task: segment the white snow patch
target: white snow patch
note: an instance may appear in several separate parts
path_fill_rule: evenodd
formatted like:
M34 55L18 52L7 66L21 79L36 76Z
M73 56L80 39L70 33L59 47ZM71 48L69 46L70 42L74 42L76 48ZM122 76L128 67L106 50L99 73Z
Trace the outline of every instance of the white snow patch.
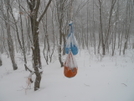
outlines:
M0 101L134 101L134 50L130 50L125 56L113 56L115 57L107 56L103 57L101 61L95 56L91 54L90 54L86 51L82 51L77 55L75 57L78 64L78 73L75 77L71 78L66 78L63 73L63 68L61 68L59 63L58 60L47 66L46 66L45 62L42 62L43 70L44 71L42 75L41 87L38 91L34 92L33 87L33 83L32 85L32 89L28 90L26 96L23 87L27 86L26 85L26 78L29 74L29 72L25 70L21 61L17 61L19 69L15 71L12 70L12 66L9 58L2 54L3 66L0 67Z

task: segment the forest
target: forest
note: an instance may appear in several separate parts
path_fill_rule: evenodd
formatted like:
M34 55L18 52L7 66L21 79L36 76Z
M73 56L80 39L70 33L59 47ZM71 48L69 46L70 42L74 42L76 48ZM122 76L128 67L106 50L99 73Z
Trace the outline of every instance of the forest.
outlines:
M57 57L56 57L59 61L61 67L63 67L64 62L62 58L65 54L64 47L66 43L66 39L69 33L69 22L72 21L74 26L74 34L77 40L79 46L79 50L88 50L88 52L93 54L98 55L102 58L108 55L111 56L115 56L116 54L121 55L125 55L128 48L129 49L134 49L134 0L0 0L0 62L0 66L2 66L3 60L1 56L3 53L11 59L13 71L18 69L18 65L16 62L16 54L20 54L23 58L23 63L25 70L32 73L34 71L36 78L34 89L35 91L39 89L40 85L42 69L42 59L41 57L43 54L44 62L49 65L55 58L55 53ZM29 55L32 57L32 61L33 69L29 68L27 65L27 59Z

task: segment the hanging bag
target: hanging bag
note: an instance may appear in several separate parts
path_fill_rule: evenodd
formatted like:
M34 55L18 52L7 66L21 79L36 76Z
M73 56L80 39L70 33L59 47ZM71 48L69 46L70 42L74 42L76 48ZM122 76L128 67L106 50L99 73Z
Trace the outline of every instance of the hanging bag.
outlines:
M64 75L69 78L74 77L77 73L78 67L75 59L72 53L73 52L69 52L69 53L66 59L64 66Z
M73 32L73 28L72 23L68 25L71 27L70 31L70 35L69 33L66 43L65 50L66 54L69 54L70 49L73 55L76 55L78 52L78 46L77 41L75 37Z

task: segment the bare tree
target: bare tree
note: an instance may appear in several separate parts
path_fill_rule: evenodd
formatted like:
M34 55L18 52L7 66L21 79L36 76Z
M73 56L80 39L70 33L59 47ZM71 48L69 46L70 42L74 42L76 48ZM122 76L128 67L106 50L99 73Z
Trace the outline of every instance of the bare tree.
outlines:
M52 5L50 5L50 9L51 7L50 11L52 12L46 12L46 16L44 16L42 20L42 23L43 27L42 25L44 32L44 36L43 34L44 40L43 55L47 64L51 63L52 62L52 58L54 53L56 44L55 45L56 40L55 42L55 37L54 33L55 35L54 28L54 16L55 12L54 14L55 7ZM50 26L51 30L49 32L49 28ZM51 22L48 20L51 19ZM44 5L46 5L45 3Z
M104 37L103 30L102 17L102 0L98 0L99 2L99 14L100 24L100 28L99 37L99 41L98 52L100 49L99 48L101 43L102 49L102 55L105 55L105 48Z
M62 54L64 53L65 39L67 38L65 38L68 33L67 31L67 29L68 31L67 26L69 22L69 20L71 20L70 14L71 10L70 12L71 9L69 9L71 4L72 4L73 1L64 0L60 1L62 0L57 0L55 1L56 9L56 13L57 17L56 15L58 26L59 35L58 48L58 56L61 67L63 67Z
M131 0L127 0L126 11L126 17L124 22L125 24L125 41L123 50L123 54L125 54L126 49L127 49L129 37L130 37L130 28L132 20L132 10L131 10L133 5L132 4L131 6L132 2Z
M109 47L109 43L108 45L109 40L108 42L109 39L111 27L111 23L112 17L113 12L116 1L117 0L111 0L110 5L110 9L108 19L108 26L105 38L105 50L107 48L108 50Z
M33 66L36 77L35 83L34 85L34 89L35 91L39 89L40 87L41 77L41 73L43 73L39 70L42 68L41 65L40 51L39 42L39 36L38 38L39 32L39 24L47 10L52 0L49 0L43 12L40 16L38 16L40 4L41 1L39 0L27 0L27 2L30 12L31 30L32 28L32 54L33 52L32 56L33 62Z
M1 55L1 51L0 53L0 66L2 66L2 62Z
M20 50L22 51L24 62L24 64L27 64L26 53L25 43L24 40L25 42L24 35L24 30L23 21L25 23L22 18L22 12L21 12L18 13L19 21L18 20L17 17L16 19L13 11L13 9L18 9L16 8L12 8L12 5L9 5L10 9L10 13L13 19L14 24L15 28L16 36L17 36L17 40L19 44ZM21 7L22 7L20 3L20 0L18 0L17 4L18 3L19 12L20 11L21 11ZM18 21L20 25L20 28L18 25ZM27 70L26 67L25 70Z
M18 67L15 60L15 54L13 40L12 38L10 26L11 26L10 15L10 5L9 7L10 3L10 0L2 0L1 3L1 12L5 23L7 36L7 41L9 53L10 57L12 62L13 70L16 70Z
M92 21L93 25L92 23L93 28L92 26L93 30L92 31L94 44L94 52L96 55L96 40L95 27L95 9L94 4L95 6L94 0L92 0L93 4L93 23Z

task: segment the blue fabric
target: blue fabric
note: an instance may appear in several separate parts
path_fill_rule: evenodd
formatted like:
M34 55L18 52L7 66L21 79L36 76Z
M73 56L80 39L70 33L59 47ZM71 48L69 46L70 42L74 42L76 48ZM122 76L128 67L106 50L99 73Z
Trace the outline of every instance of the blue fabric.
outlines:
M70 50L71 51L73 55L79 54L78 53L78 47L76 45L72 45L72 43L70 43L70 47L65 47L65 53L68 54L69 54Z
M76 45L72 45L71 48L71 50L73 54L74 55L78 54L78 47Z
M69 54L70 48L65 47L65 53L68 54Z

